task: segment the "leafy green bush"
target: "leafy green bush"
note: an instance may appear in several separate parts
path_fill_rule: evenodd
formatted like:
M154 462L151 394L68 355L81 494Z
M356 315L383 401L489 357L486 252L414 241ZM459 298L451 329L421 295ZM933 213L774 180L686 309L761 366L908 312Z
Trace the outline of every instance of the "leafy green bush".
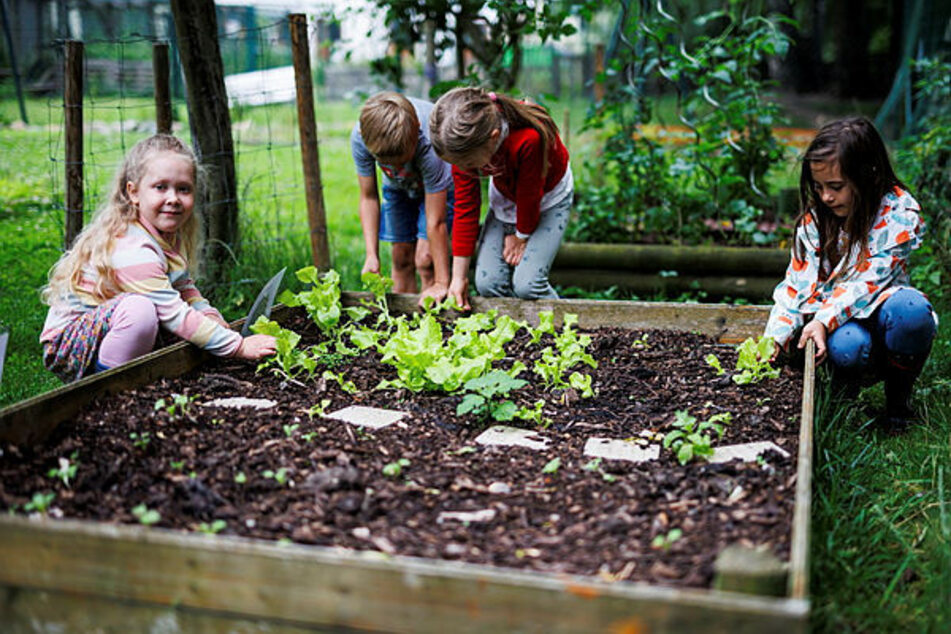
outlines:
M913 284L928 295L932 300L943 304L949 301L947 285L951 277L951 183L951 63L941 58L918 61L915 66L921 77L915 84L918 107L925 112L917 127L918 132L908 136L899 142L896 154L896 166L900 176L912 190L921 207L928 231L923 246L915 253L911 274Z
M644 8L625 25L621 40L626 43L613 58L606 73L608 91L589 116L585 127L606 130L605 149L597 163L586 166L596 174L607 174L607 183L578 191L576 222L567 230L571 240L621 242L639 241L700 243L716 236L720 241L746 245L774 243L789 232L772 216L773 206L766 184L767 172L784 161L785 149L773 135L773 127L785 123L778 106L762 94L769 85L760 72L769 57L785 55L791 40L778 28L787 18L752 14L745 3L730 3L729 8L704 14L694 20L695 35L687 35L680 20L665 12L660 1L654 9ZM648 86L660 83L677 89L677 116L690 132L690 142L676 149L645 137L643 127L654 120L655 98L648 94Z

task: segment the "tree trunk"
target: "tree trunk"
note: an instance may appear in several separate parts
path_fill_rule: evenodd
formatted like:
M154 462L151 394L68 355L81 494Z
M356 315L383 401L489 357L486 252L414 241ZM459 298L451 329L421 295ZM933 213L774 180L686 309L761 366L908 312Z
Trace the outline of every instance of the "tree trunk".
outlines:
M218 28L213 0L171 0L170 4L175 24L176 36L185 77L190 128L198 159L207 171L207 184L203 204L206 246L206 276L215 283L222 281L230 249L236 248L238 241L238 216L237 193L231 123L218 38Z

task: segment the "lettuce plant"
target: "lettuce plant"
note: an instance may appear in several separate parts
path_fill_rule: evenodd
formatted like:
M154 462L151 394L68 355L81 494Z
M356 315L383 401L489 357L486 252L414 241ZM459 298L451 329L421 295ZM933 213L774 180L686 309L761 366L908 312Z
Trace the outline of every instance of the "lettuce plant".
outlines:
M668 433L664 438L662 442L663 447L674 451L680 464L684 465L696 458L708 458L713 455L712 439L708 431L713 431L718 439L724 434L724 425L732 422L732 415L728 412L717 414L702 422L695 417L690 415L687 410L676 410L673 425L676 429Z

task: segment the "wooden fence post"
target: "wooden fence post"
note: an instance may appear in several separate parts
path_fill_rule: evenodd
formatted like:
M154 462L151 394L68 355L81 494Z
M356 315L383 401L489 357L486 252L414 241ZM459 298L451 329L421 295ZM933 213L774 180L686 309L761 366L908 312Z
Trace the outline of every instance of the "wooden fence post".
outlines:
M83 100L83 73L84 43L70 39L65 45L64 96L65 122L66 133L65 144L65 249L69 249L83 227Z
M154 85L154 96L156 111L156 129L158 133L170 134L172 129L172 113L169 76L169 42L155 42L153 46L153 53L152 57Z
M220 282L225 278L232 250L238 245L238 208L233 141L228 98L224 81L224 73L217 33L218 29L214 0L170 0L179 52L185 76L190 127L198 158L209 174L204 204L207 256L205 260L207 277L214 282Z
M307 33L307 19L305 14L290 14L289 18L295 74L298 119L302 161L304 176L313 261L318 269L325 270L331 267L320 167L312 81Z

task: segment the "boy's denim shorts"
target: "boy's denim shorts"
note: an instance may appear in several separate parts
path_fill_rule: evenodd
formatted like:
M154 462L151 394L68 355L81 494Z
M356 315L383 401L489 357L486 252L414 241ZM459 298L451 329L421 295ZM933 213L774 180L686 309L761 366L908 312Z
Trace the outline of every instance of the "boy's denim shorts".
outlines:
M390 187L383 185L382 196L379 239L388 242L414 242L419 239L427 239L425 207L425 198L413 198L404 190ZM447 193L447 229L451 232L454 199L451 191Z

